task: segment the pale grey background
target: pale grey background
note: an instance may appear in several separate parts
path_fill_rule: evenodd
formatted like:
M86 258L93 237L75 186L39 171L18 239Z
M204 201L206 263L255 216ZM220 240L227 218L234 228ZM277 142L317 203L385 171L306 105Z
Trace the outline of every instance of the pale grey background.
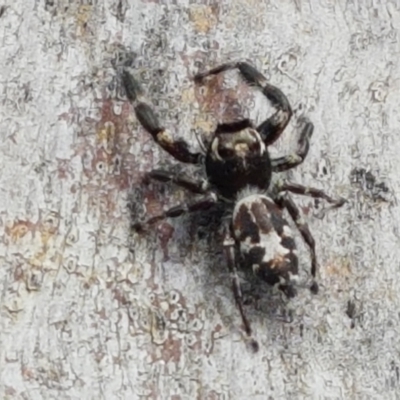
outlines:
M0 343L0 398L10 399L400 399L399 373L400 329L399 207L396 199L400 189L399 83L400 71L399 43L400 5L398 1L239 0L207 1L127 1L7 0L0 21L0 168L0 281L1 286ZM197 147L192 128L203 134L211 131L217 120L226 120L238 113L260 121L270 110L265 100L237 81L234 73L213 80L207 88L195 88L190 78L197 71L229 60L248 59L287 94L297 114L273 151L282 153L295 147L296 117L305 112L316 125L309 159L289 176L298 182L312 184L349 200L342 209L328 212L323 219L311 199L298 199L317 241L321 289L317 297L301 289L298 298L286 305L273 293L246 308L261 348L256 356L249 351L243 339L227 272L206 236L197 235L194 220L184 219L162 224L156 234L129 238L128 194L144 199L150 215L185 198L180 190L155 186L139 189L143 173L159 165L173 166L175 162L159 149L138 124L129 105L118 90L117 72L111 64L122 47L132 50L138 75L166 124ZM308 271L309 257L300 241L303 270ZM284 310L293 312L293 323L282 321ZM355 306L352 319L346 314L349 300Z

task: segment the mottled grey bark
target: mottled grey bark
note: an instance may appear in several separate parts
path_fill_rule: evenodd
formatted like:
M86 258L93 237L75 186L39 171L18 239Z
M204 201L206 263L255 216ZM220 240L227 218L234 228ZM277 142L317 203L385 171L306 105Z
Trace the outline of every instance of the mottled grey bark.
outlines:
M399 48L400 5L398 1L235 0L209 1L129 1L5 0L0 19L1 57L0 102L0 265L1 303L0 326L0 397L6 399L378 399L399 399L400 329L399 207L395 200L400 189L399 82L400 67ZM229 120L238 114L260 121L272 110L261 97L229 73L214 79L204 88L195 87L190 77L196 72L229 60L249 60L286 93L295 111L294 119L272 152L281 154L294 148L297 118L305 112L316 125L308 160L288 175L295 181L316 186L349 200L343 208L322 214L323 205L306 198L297 198L316 238L320 269L320 294L314 297L304 288L290 304L271 291L245 307L261 347L255 356L246 346L230 287L229 276L205 225L197 229L201 217L176 219L160 225L154 233L130 237L128 202L134 202L134 209L152 215L186 197L179 189L157 185L141 186L144 172L161 165L173 167L176 163L157 147L138 124L126 99L117 91L118 75L113 63L121 48L130 49L137 73L164 123L196 148L195 130L203 135L211 132L217 121ZM310 258L300 239L302 278L307 280ZM281 317L291 311L293 322L284 322Z

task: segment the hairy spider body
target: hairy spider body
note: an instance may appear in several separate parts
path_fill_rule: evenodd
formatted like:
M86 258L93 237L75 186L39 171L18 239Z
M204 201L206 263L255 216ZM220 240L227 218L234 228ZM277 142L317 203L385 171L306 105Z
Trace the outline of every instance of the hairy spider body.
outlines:
M276 109L274 114L257 127L248 119L218 125L209 144L200 143L204 153L192 152L185 141L173 137L159 122L151 106L145 99L139 84L128 70L123 71L122 78L127 96L133 105L138 121L162 148L180 162L198 164L204 163L207 180L197 180L182 174L176 174L163 170L153 170L148 175L151 179L163 182L171 182L201 196L197 200L176 206L141 223L136 223L133 228L140 230L168 217L176 217L189 212L204 211L222 201L231 217L224 225L223 251L232 279L232 287L236 303L240 312L246 334L251 337L252 333L250 324L245 314L237 269L239 265L252 270L256 276L271 285L276 285L289 298L297 295L294 285L298 275L298 262L295 243L291 229L283 216L283 210L287 211L310 249L312 284L310 290L317 294L318 286L315 280L317 272L317 263L314 240L289 192L324 199L336 207L343 206L345 199L334 199L318 189L283 181L272 185L272 174L296 167L303 162L309 151L309 142L313 132L313 125L305 116L301 120L301 128L295 153L276 158L269 157L268 146L277 140L287 125L292 115L292 110L286 96L276 87L269 84L264 76L248 63L240 62L225 64L195 76L195 81L200 84L208 76L237 68L241 76L248 84L260 90ZM257 342L252 338L253 349L259 348Z
M289 297L294 297L296 293L293 283L298 275L298 260L296 254L296 247L291 228L282 215L282 211L271 198L265 195L257 194L250 194L237 202L234 208L232 222L232 228L235 241L239 246L243 266L252 269L254 274L271 285L277 285Z

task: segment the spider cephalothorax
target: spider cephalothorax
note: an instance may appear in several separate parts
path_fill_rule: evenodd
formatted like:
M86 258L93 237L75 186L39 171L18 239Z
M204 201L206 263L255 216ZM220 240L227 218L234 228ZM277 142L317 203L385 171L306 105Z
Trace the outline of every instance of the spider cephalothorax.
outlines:
M324 199L336 207L345 203L343 199L335 200L320 190L284 181L272 184L272 174L293 168L303 162L309 150L309 141L313 131L313 124L306 118L302 118L296 153L271 159L267 147L277 140L287 125L293 113L288 100L281 90L269 84L264 76L253 67L245 62L225 64L195 76L195 81L200 84L208 76L236 68L248 84L260 90L269 99L276 110L272 116L257 126L247 119L218 125L208 145L200 142L203 152L192 152L185 141L174 138L159 122L150 104L145 99L139 84L128 70L123 71L122 78L128 99L132 102L138 120L145 129L162 148L179 161L186 163L199 164L204 163L207 179L194 179L182 174L176 174L163 170L153 170L148 174L149 178L164 182L171 182L201 196L195 201L177 206L133 226L138 230L165 218L176 217L188 212L206 210L221 202L232 216L224 226L223 252L229 269L232 274L234 296L241 315L246 333L251 338L251 327L244 312L237 267L241 266L252 270L256 276L271 285L275 285L290 298L296 296L295 283L298 273L298 262L292 230L283 216L283 210L287 210L310 249L311 257L312 293L319 290L316 282L317 264L314 240L289 192ZM257 343L253 339L252 344L257 348Z
M209 182L218 189L219 194L225 198L234 199L239 192L246 187L252 186L260 188L268 188L270 183L272 174L270 157L267 148L258 132L247 119L236 124L225 125L219 125L217 130L210 144L206 155L205 166ZM235 131L231 132L234 127Z

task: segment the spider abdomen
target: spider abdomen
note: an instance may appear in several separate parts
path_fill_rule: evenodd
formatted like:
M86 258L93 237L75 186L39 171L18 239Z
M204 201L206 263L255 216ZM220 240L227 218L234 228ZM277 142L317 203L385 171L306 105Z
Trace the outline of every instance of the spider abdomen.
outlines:
M296 254L296 246L292 235L292 231L287 222L283 217L281 210L272 199L265 195L259 194L253 194L245 197L238 201L234 209L233 216L232 227L234 236L239 246L243 264L245 268L251 268L256 275L271 285L279 284L281 289L286 292L290 289L288 295L294 296L294 290L291 286L292 278L298 274L298 260Z

